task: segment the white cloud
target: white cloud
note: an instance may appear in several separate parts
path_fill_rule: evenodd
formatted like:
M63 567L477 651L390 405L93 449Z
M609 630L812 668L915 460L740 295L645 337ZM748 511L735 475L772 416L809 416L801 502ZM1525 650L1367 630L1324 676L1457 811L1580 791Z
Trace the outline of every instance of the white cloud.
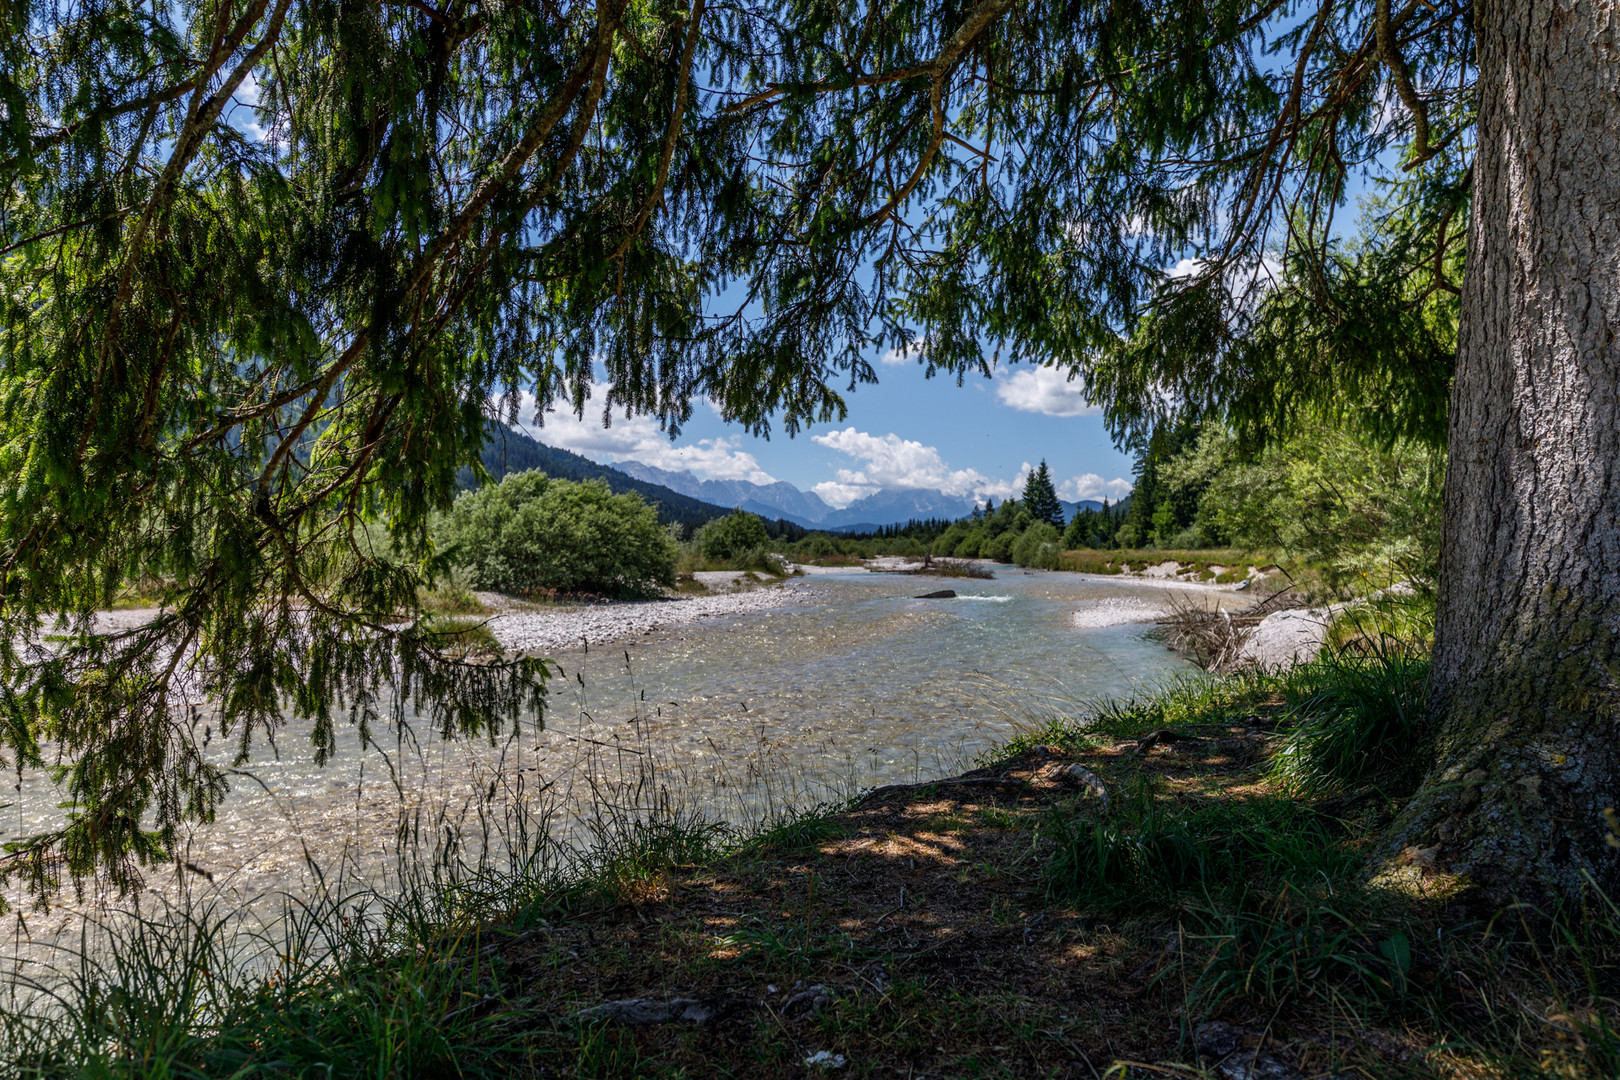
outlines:
M1059 496L1069 501L1099 500L1105 497L1116 500L1131 492L1133 484L1122 477L1106 482L1101 475L1092 472L1072 477L1058 486Z
M866 478L862 473L845 470L838 470L838 480L819 482L810 489L830 506L836 509L841 509L860 499L875 493L881 489L866 482Z
M254 73L250 70L234 92L233 99L226 109L227 119L241 130L250 141L260 142L269 140L269 132L259 123L260 86Z
M1257 288L1262 292L1277 284L1283 270L1282 264L1274 259L1267 257L1247 267L1234 267L1229 269L1226 276L1227 288L1235 298L1246 297ZM1174 279L1195 277L1203 273L1207 264L1206 260L1195 258L1183 258L1163 273L1166 279Z
M903 347L892 348L884 353L880 358L880 363L887 366L901 366L919 360L923 340L919 339Z
M614 416L610 427L601 426L601 415L588 404L584 420L565 410L547 411L543 427L531 425L525 418L533 413L534 397L523 394L524 429L541 442L600 460L604 458L614 462L632 460L671 471L690 471L705 479L742 480L758 484L774 483L776 479L764 470L753 455L740 449L741 436L704 439L685 445L673 445L655 421L645 416ZM610 389L599 385L597 391Z
M1007 371L996 379L996 396L1002 403L1017 410L1053 416L1066 417L1095 414L1101 410L1082 394L1078 380L1071 380L1065 372L1053 367L1040 367L1016 371Z
M994 480L974 470L951 470L935 447L904 439L892 433L876 436L850 428L811 437L812 441L856 459L862 464L859 472L840 468L837 481L816 485L815 490L826 501L849 496L848 502L878 490L932 490L951 495L970 496L977 499L989 495L1005 498L1017 490L1016 483Z

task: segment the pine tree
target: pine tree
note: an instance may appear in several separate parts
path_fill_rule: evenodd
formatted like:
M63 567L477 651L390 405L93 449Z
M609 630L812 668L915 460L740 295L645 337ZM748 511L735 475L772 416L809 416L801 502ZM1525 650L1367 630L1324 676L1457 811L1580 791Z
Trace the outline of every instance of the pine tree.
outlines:
M1024 507L1035 520L1051 524L1061 529L1064 525L1063 508L1057 496L1048 465L1044 458L1037 469L1027 478L1023 496Z

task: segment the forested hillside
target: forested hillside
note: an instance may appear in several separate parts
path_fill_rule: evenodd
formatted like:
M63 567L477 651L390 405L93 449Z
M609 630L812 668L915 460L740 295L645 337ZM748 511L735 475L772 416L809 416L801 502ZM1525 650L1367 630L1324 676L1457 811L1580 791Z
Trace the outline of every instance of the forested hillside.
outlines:
M493 479L499 480L509 474L538 469L552 477L577 481L594 479L604 481L616 495L632 492L640 495L655 508L662 523L678 523L687 531L727 514L730 510L686 496L662 486L633 478L618 470L566 450L548 446L511 427L491 423L488 439L481 453L483 466ZM463 488L475 486L472 469L462 469L457 479Z

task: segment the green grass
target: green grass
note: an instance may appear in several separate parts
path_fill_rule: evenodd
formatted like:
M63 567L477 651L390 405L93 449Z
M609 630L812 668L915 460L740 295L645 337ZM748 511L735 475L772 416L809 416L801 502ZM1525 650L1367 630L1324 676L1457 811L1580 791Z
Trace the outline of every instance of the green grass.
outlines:
M827 804L803 810L792 809L779 811L767 817L754 832L736 845L739 851L786 853L807 853L826 841L841 838L847 834L847 830L831 817L840 808Z
M1296 673L1278 674L1250 670L1219 678L1201 674L1184 676L1152 689L1097 703L1084 721L1084 730L1094 735L1133 737L1163 727L1197 724L1217 726L1256 721L1271 722L1292 686L1303 681Z
M1116 799L1108 813L1095 813L1064 805L1053 809L1044 828L1054 848L1045 874L1048 896L1111 907L1149 902L1172 904L1189 891L1202 897L1260 882L1275 886L1298 883L1311 887L1345 882L1361 868L1359 855L1339 849L1329 825L1294 800L1278 796L1243 799L1222 798L1168 805L1149 787L1140 783L1135 793Z
M1169 786L1134 759L1120 766L1114 802L1104 811L1092 800L1074 799L1052 806L1036 827L1050 846L1041 881L1050 902L1129 919L1155 911L1177 927L1154 979L1180 1002L1183 1016L1284 1015L1350 1029L1421 1024L1435 1047L1411 1067L1414 1075L1443 1074L1465 1061L1464 1073L1553 1076L1620 1075L1620 1044L1613 987L1620 984L1620 908L1594 889L1581 910L1460 914L1443 890L1430 899L1370 885L1368 852L1376 848L1383 812L1349 821L1316 810L1322 798L1363 790L1387 799L1411 792L1429 760L1426 655L1372 638L1285 673L1185 680L1027 735L1022 745L1049 744L1080 754L1100 738L1130 738L1165 726L1193 735L1242 729L1269 731L1274 754L1254 767L1266 784Z
M421 591L420 598L422 611L427 614L449 616L485 615L490 613L490 609L473 595L471 590L447 584L439 588Z
M500 654L504 650L487 624L487 620L476 616L454 616L429 613L422 621L422 627L440 650L451 655L464 657Z
M675 590L679 595L708 595L711 590L703 583L696 580L691 571L686 571L677 575Z
M1374 644L1372 655L1363 657L1329 651L1313 666L1316 682L1297 686L1290 707L1292 725L1273 762L1273 774L1289 791L1305 798L1317 798L1376 785L1396 795L1408 795L1421 780L1431 758L1424 746L1433 733L1425 705L1428 692L1429 660L1404 650L1390 650Z
M1367 602L1351 606L1342 612L1329 627L1325 644L1331 649L1356 655L1376 655L1381 652L1406 652L1425 655L1432 649L1434 630L1435 598L1429 593L1415 592L1404 595L1376 595Z

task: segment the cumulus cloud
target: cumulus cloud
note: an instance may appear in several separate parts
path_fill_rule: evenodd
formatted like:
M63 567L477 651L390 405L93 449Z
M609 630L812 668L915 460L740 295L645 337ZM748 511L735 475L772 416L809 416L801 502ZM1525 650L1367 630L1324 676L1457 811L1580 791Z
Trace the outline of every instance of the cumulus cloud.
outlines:
M742 480L758 484L774 483L776 479L764 470L753 455L740 449L741 436L703 439L683 445L675 445L650 417L615 415L610 426L602 426L600 413L587 406L584 420L565 410L547 411L543 427L523 423L524 431L546 444L596 459L616 462L630 460L672 471L691 471L703 479ZM532 415L534 398L524 394L524 415Z
M1281 262L1268 257L1246 267L1234 267L1227 272L1226 281L1228 289L1235 297L1246 296L1257 288L1262 292L1276 284L1280 279L1283 269ZM1207 264L1206 260L1195 258L1183 258L1163 273L1169 279L1193 277L1203 273Z
M1093 472L1072 477L1058 486L1058 492L1060 497L1069 501L1098 500L1107 497L1116 501L1131 492L1133 486L1131 482L1123 478L1106 480L1100 475Z
M906 346L893 348L883 353L880 359L880 363L887 366L900 366L915 362L920 356L922 341L919 339Z
M1005 372L996 379L996 396L1003 404L1021 411L1061 417L1069 417L1094 414L1100 411L1082 392L1078 380L1071 380L1066 372L1052 367L1038 368Z
M851 428L812 436L812 441L855 459L861 464L859 470L839 469L836 480L816 485L817 494L834 506L844 505L879 490L928 490L978 499L987 495L1005 498L1016 491L1016 482L997 481L971 469L951 470L935 447L904 439L893 433L877 436Z
M880 490L877 486L870 484L862 472L840 469L837 473L838 479L833 481L823 481L812 486L811 490L830 506L836 509L841 509Z

